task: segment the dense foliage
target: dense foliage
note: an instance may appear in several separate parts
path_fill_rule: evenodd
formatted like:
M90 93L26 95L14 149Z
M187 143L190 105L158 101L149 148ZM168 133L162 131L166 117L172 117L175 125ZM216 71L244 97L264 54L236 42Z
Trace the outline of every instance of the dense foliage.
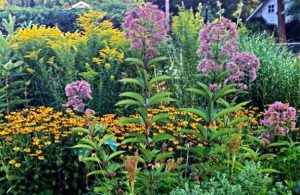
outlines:
M165 13L156 5L148 3L126 4L115 2L123 12L115 10L123 25L114 25L105 12L92 10L76 13L76 29L65 32L58 26L35 24L18 27L18 17L11 15L2 21L4 35L0 35L0 194L149 194L296 194L300 192L299 174L300 170L299 110L300 102L300 58L276 44L273 38L265 34L251 34L239 20L236 24L222 16L222 9L211 23L204 24L205 18L201 17L201 5L196 13L183 6L179 7L179 14L172 17L170 25ZM242 7L238 7L236 19L240 17ZM109 4L107 12L113 9Z

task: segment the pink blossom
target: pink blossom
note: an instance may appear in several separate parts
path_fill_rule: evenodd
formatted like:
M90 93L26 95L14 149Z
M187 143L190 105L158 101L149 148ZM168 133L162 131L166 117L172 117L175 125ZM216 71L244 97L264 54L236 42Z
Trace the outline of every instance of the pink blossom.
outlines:
M138 6L128 9L125 15L123 22L123 26L125 30L125 35L130 41L131 49L145 52L147 58L156 57L159 53L157 48L166 37L167 35L167 30L165 13L159 9L158 9L157 5L154 5L150 3L145 3L147 4Z
M282 134L285 135L291 130L295 129L296 123L296 109L292 107L289 107L289 104L285 104L281 102L276 102L270 106L268 110L264 113L264 117L261 123L265 126L269 128L276 133Z
M85 104L84 101L88 99L92 99L91 92L90 84L86 81L82 80L80 81L76 81L69 84L65 87L65 93L68 98L67 106L72 108L77 111L82 112L84 111Z
M207 58L203 58L205 59L201 60L197 67L197 71L202 73L207 74L213 71L217 71L221 70L221 66L220 65L215 63L214 61Z

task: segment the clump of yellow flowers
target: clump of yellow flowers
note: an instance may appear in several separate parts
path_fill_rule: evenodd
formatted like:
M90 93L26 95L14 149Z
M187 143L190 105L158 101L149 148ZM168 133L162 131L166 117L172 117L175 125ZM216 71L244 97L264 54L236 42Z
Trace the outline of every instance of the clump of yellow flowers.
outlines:
M3 118L7 121L0 123L0 154L2 149L7 150L9 147L10 153L20 154L41 160L45 160L44 151L52 145L59 145L61 141L68 140L70 136L74 136L72 129L74 127L87 127L91 120L90 116L85 115L81 116L76 115L72 110L67 110L64 112L56 111L52 108L48 107L40 107L36 108L31 108L13 112ZM173 107L166 107L162 106L157 109L149 109L150 116L159 113L170 113L169 123L165 124L159 124L153 123L152 134L167 133L171 134L180 139L176 140L171 140L167 150L172 151L185 143L182 141L191 139L186 135L180 134L179 131L187 128L196 130L197 126L201 121L202 119L194 115L194 114L179 110ZM113 114L107 114L101 117L93 116L93 120L105 127L114 134L114 137L120 144L129 133L144 133L141 124L129 124L125 126L120 125L119 121L123 118ZM256 108L236 112L234 117L248 116L249 121L238 124L241 128L247 127L249 124L257 126L258 124L256 117L259 115ZM21 166L11 159L8 159L8 164L14 165L17 168ZM211 127L218 129L223 127L212 122ZM125 145L121 145L121 148L131 149L133 146ZM25 143L20 142L20 136L28 141Z

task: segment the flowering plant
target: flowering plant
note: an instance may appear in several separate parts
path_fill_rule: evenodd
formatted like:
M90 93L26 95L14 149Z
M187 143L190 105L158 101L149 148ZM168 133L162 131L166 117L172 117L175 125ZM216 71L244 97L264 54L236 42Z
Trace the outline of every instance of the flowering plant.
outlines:
M267 132L263 132L261 135L261 139L266 143L264 144L269 144L270 142L271 136L272 138L274 134L279 134L286 135L292 130L296 128L296 109L292 107L289 106L289 104L285 104L281 102L276 102L272 104L264 114L264 118L261 120L261 124L265 126L265 127L270 130Z
M157 48L166 37L167 35L167 28L165 18L165 13L157 8L159 7L150 3L146 3L146 4L138 6L128 9L125 16L123 21L124 21L123 25L125 30L125 35L130 41L131 45L131 49L144 52L147 58L151 58L157 56L159 53Z
M79 112L83 112L86 105L84 102L85 100L92 99L91 92L90 84L87 82L83 80L79 81L76 81L69 84L65 87L65 93L68 98L67 106L70 107Z

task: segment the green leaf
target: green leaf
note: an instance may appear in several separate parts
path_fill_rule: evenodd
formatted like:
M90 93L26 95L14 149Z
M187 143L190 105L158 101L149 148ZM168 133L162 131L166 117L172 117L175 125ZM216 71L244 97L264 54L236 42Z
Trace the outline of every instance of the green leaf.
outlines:
M118 146L116 141L111 138L108 139L103 143L110 146L108 147L112 148L110 149L113 150L115 152L116 151Z
M172 94L169 92L161 92L159 93L158 93L154 95L151 97L150 98L148 104L150 105L157 104L161 104L159 103L163 102L164 98L168 97Z
M255 151L248 147L242 146L241 145L241 149L244 150L249 154L251 154L249 155L253 158L251 159L257 160L258 156L258 155Z
M164 153L158 154L155 159L155 162L158 162L165 159L173 157L173 154L168 152L166 152Z
M72 147L73 148L84 148L88 149L93 150L93 147L89 145L83 144L78 144Z
M281 172L275 169L269 168L265 168L267 169L262 169L261 172L264 173L281 173Z
M124 139L121 143L121 144L134 143L140 143L141 141L141 139L137 138L126 138L128 139Z
M208 117L206 113L198 109L194 108L182 108L178 110L183 111L184 111L192 113L200 117L206 121L206 122L209 121Z
M210 88L205 84L201 82L198 82L198 85L207 93L209 97L212 97L212 94Z
M243 117L236 118L228 123L228 126L233 126L239 123L240 123L245 121L249 118L245 116Z
M217 131L214 133L213 134L210 139L210 141L212 141L220 137L220 136L224 136L223 135L232 133L236 131L235 129L225 128L226 129L222 129L218 131Z
M100 161L98 158L94 157L85 157L80 160L85 161L91 161L99 163Z
M127 100L122 100L117 103L116 106L124 105L133 106L134 105L141 106L143 105L139 102L135 100L129 99L125 99Z
M71 129L74 130L72 131L79 132L87 134L90 134L90 131L86 130L88 129L77 127Z
M145 66L144 65L143 61L137 58L127 58L126 57L125 62L129 62L129 63L137 65L141 67Z
M139 94L135 92L123 92L125 93L121 93L120 96L123 97L130 97L134 99L139 102L139 103L144 104L144 98Z
M170 118L171 114L165 113L162 113L154 115L153 120L152 118L152 122L160 122L160 121L168 119L169 116Z
M95 143L92 141L88 139L83 138L83 140L82 138L79 142L79 144L83 144L81 143L86 144L87 144L96 149L97 147L96 143Z
M287 142L275 142L277 143L272 143L267 146L268 148L273 147L278 147L285 146L289 146L289 143Z
M141 87L144 87L144 84L140 81L138 79L130 78L122 78L124 79L120 79L119 82L125 83L129 83L137 85Z
M193 88L189 88L186 90L196 94L200 95L205 98L205 99L210 100L209 94L208 94L202 90Z
M150 66L162 61L168 60L169 59L165 56L159 56L161 57L157 57L152 59L148 62L148 66Z
M237 91L234 87L234 85L226 85L226 86L222 88L216 92L213 98L215 100L217 100L222 97L235 92Z
M235 106L233 107L227 108L220 111L213 116L213 120L215 120L229 113L232 113L237 111L243 108L239 106Z
M118 151L113 153L108 157L108 161L117 156L125 152L126 151Z
M94 175L101 175L105 176L106 174L107 173L103 170L98 170L90 172L87 174L88 177Z
M135 123L140 124L142 121L138 118L124 118L120 120L119 123L123 126L127 124Z
M161 76L159 76L151 79L149 83L149 86L152 87L155 83L170 79L171 77L163 75Z
M154 135L153 142L154 143L156 143L161 141L175 139L175 137L169 134L159 134L155 136Z
M200 138L201 137L199 133L197 131L189 129L182 129L178 132L183 133L193 136L197 138Z

